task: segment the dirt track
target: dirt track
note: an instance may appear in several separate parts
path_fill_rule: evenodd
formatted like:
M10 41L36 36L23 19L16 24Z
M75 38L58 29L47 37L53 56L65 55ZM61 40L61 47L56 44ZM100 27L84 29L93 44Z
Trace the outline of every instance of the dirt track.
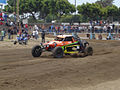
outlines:
M89 41L92 46L93 46L94 50L94 54L95 55L82 58L75 58L68 56L63 57L65 58L60 59L56 59L52 58L51 54L47 53L45 53L39 58L33 58L31 55L31 48L34 44L38 44L39 42L35 41L37 42L30 42L28 46L24 46L18 45L14 46L12 42L0 42L0 90L120 90L120 41Z

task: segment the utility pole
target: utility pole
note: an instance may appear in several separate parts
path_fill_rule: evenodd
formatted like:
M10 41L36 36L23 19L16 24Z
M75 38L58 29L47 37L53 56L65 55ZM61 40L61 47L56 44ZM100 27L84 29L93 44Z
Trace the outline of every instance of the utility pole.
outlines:
M77 6L76 2L77 4L76 0L75 1L75 10L74 21L73 21L75 24L76 20L77 10Z
M14 21L16 24L16 0L14 0Z
M19 26L19 0L17 0L17 22Z
M14 11L16 14L16 0L14 0Z
M77 14L77 6L76 2L77 4L76 0L75 1L75 10L76 10L75 14Z
M17 19L18 29L21 33L21 26L19 16L19 0L17 0Z

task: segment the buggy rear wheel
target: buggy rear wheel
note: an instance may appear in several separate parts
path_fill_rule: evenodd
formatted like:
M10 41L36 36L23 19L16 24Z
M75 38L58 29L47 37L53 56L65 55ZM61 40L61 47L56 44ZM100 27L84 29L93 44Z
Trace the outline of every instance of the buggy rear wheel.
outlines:
M60 47L55 47L53 51L53 54L54 58L62 58L64 53L63 49Z
M42 49L41 46L37 45L33 47L32 50L32 56L35 57L40 57L42 53Z

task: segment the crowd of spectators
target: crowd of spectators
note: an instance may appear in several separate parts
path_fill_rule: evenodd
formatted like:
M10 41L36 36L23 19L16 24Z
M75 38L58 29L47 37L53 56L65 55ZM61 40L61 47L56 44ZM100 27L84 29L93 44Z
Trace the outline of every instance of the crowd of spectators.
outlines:
M111 24L113 25L109 24L104 24L106 25L92 25L94 26L90 25L64 25L56 26L52 25L47 29L49 33L50 32L65 33L71 33L75 32L82 33L92 33L90 32L95 33L120 33L120 25Z
M72 25L66 24L54 24L54 23L50 25L42 25L44 24L40 25L41 24L33 25L23 24L22 22L20 23L21 27L19 27L17 26L19 25L14 22L16 21L8 20L8 15L5 13L1 13L0 11L0 26L3 28L0 28L0 33L1 41L3 41L5 36L7 35L9 40L12 39L13 39L13 35L22 36L23 36L24 33L26 37L27 36L28 36L32 37L37 40L39 37L39 32L43 33L41 35L41 37L43 40L44 43L44 37L43 37L45 33L70 33L68 34L73 33L77 33L75 32L80 33L120 33L120 25L118 24L119 25L114 24L110 24L103 21L98 21L100 22L94 21L95 22L90 21L89 23L85 24L76 24Z

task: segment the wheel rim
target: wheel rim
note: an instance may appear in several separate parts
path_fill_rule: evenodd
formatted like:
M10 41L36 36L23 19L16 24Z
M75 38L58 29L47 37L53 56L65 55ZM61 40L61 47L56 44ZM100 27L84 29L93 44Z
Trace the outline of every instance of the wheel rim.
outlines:
M35 49L35 54L39 54L37 53L41 52L41 48L40 47Z

